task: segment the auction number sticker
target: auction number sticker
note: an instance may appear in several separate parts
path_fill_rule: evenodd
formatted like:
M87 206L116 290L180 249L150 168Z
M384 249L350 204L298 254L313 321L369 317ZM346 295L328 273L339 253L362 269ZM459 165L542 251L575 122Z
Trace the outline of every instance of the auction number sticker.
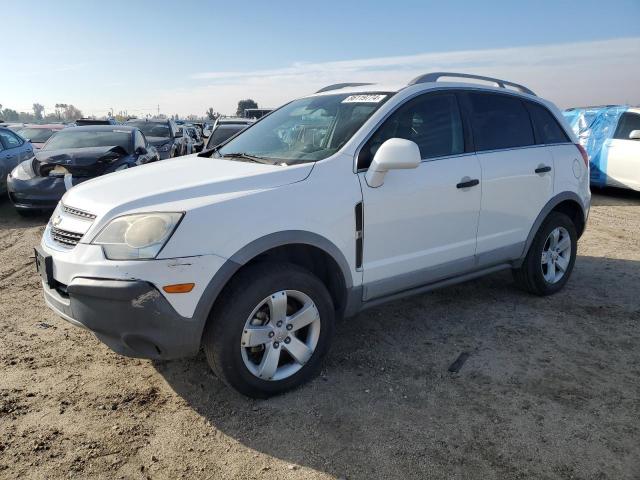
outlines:
M387 97L387 95L381 94L363 94L359 95L352 95L344 99L341 103L378 103Z

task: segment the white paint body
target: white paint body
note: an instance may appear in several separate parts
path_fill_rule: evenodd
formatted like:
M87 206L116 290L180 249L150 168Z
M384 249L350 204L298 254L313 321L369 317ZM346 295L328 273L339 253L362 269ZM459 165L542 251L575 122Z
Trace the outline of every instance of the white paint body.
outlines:
M47 226L41 247L53 257L54 279L67 285L76 277L143 280L154 284L181 316L191 317L206 285L226 261L246 245L269 234L293 230L311 232L325 238L343 252L355 287L364 286L363 301L391 293L385 281L396 277L401 288L412 288L411 273L456 264L462 274L478 254L524 242L543 206L558 192L575 192L588 209L589 200L588 172L575 145L538 146L497 152L471 153L421 162L416 169L387 171L382 185L376 188L367 185L364 172L356 171L356 157L360 147L379 123L408 99L422 93L465 87L493 91L498 90L473 85L437 82L403 87L371 86L344 88L337 92L398 91L373 115L335 155L315 163L290 166L278 166L190 156L155 163L89 180L69 190L61 203L96 215L94 222L63 215L59 228L84 234L80 244L68 249L54 242ZM186 212L182 222L155 260L115 261L106 259L100 246L90 244L99 232L114 218L123 214L155 211ZM364 204L364 255L362 268L356 268L354 240L354 204ZM197 286L188 294L165 294L163 285L194 282ZM550 108L573 140L577 141L555 107L534 96L525 96ZM455 185L465 177L481 179L479 187L458 189ZM552 165L552 173L543 174L532 173L539 164Z
M606 172L607 178L606 183L610 186L621 188L626 188L640 191L640 140L636 139L610 139L608 146L607 171ZM640 109L632 109L628 109L628 113L640 116Z

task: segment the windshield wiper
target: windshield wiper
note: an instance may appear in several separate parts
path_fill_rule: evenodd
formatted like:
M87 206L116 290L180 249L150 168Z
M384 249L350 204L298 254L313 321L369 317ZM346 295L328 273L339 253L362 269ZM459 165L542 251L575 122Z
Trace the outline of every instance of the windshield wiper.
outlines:
M243 158L257 163L273 165L274 163L268 160L267 158L248 154L243 152L236 152L232 153L226 153L220 156L223 158L231 157L232 158Z

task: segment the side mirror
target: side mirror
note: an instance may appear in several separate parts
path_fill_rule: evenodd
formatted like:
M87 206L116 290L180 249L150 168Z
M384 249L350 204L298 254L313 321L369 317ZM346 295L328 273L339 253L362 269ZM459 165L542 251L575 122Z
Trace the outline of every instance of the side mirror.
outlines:
M136 148L134 153L137 155L144 155L148 153L147 149L144 147L140 147Z
M380 187L384 182L384 178L388 170L401 169L410 169L417 168L421 162L421 155L418 145L414 142L409 140L398 138L391 138L383 143L377 151L365 176L366 181L369 186L373 188Z
M634 140L640 140L640 130L632 130L629 135L629 139Z

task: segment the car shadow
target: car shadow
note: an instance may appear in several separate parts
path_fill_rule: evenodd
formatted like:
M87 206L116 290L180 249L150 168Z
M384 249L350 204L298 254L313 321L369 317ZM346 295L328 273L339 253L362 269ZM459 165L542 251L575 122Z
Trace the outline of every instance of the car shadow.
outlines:
M26 216L20 216L6 195L0 195L0 230L29 228L46 225L53 211L45 211L35 212Z
M528 476L546 476L577 466L600 469L602 464L618 464L610 443L633 445L633 434L623 422L596 414L606 402L632 401L635 394L632 385L640 384L640 369L626 367L638 364L640 308L633 290L623 286L640 284L640 261L579 256L572 279L560 293L550 297L534 297L516 289L507 271L460 285L398 301L364 312L337 325L334 343L319 377L298 389L268 400L254 400L241 396L218 380L210 371L203 354L191 360L153 363L174 391L212 427L252 449L288 462L344 478L467 478L470 471L474 478ZM578 435L567 419L579 418L599 435ZM470 355L457 374L448 368L464 351ZM604 452L599 458L585 459L584 451ZM574 466L571 459L583 459Z
M592 195L591 206L640 206L640 192L628 189L615 188L613 187L599 188L591 187Z

